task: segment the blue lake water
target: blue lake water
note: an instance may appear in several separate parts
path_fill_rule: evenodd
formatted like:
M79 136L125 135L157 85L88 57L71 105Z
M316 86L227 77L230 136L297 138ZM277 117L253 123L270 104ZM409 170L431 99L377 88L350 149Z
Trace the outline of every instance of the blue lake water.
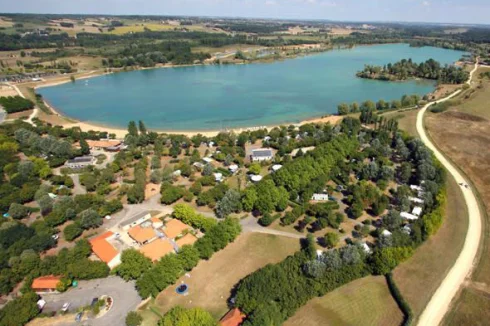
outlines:
M367 64L381 65L407 58L419 63L432 58L444 64L451 64L458 60L465 52L430 47L414 48L406 44L388 44L341 49L279 62L241 65L199 66L155 69L117 73L39 89L39 93L52 105L63 114L83 121L92 122L114 127L126 127L129 120L143 120L149 128L161 130L211 130L224 128L247 127L293 122L336 112L338 103L369 100L389 100L398 99L405 94L425 94L434 90L435 83L426 81L389 82L360 79L354 75Z

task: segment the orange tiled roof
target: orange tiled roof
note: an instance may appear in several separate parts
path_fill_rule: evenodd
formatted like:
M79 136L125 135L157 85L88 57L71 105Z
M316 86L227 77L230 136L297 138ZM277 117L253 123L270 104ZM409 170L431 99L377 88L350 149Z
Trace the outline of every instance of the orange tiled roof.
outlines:
M231 310L220 320L219 324L222 326L237 326L241 324L245 318L246 316L237 308L235 308Z
M185 230L190 228L191 227L187 225L179 220L175 219L172 219L165 224L165 228L163 231L168 238L173 239L177 236L181 234Z
M156 237L155 231L150 227L142 227L140 224L129 229L128 232L129 236L133 239L139 243L143 243L152 239Z
M92 244L92 249L96 256L101 260L106 263L108 263L118 255L118 251L105 239L113 235L114 232L108 231L90 240L91 246Z
M51 275L47 276L44 276L34 279L31 286L33 290L52 289L56 289L57 284L60 282L61 278L62 277Z
M193 235L189 233L188 234L177 240L176 239L176 244L180 247L184 246L185 245L190 245L194 244L197 240L197 238Z
M139 251L147 257L153 261L157 261L164 256L169 253L174 252L174 249L171 243L166 239L159 238L159 239L153 241L141 247L140 247Z
M152 217L150 220L153 222L151 223L156 223L160 222L163 223L162 220L156 217Z

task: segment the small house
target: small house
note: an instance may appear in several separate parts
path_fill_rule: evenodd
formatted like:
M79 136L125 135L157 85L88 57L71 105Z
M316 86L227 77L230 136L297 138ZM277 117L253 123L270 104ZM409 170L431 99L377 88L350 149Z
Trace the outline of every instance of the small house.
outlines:
M282 165L280 164L276 164L271 167L271 168L273 172L276 172L282 168Z
M76 157L73 159L68 160L65 164L68 168L77 169L85 168L86 167L90 165L94 165L96 161L96 160L93 156L90 155L86 156Z
M318 201L328 201L329 199L329 195L327 194L319 193L315 193L314 195L313 193L311 200Z
M166 255L174 252L174 246L170 243L168 239L159 238L151 242L140 247L139 251L154 262L157 261Z
M263 178L262 176L258 175L251 175L250 178L251 181L257 183L255 182L260 182Z
M422 207L418 206L415 206L412 211L412 214L416 216L420 217L420 216L422 212Z
M163 231L166 236L170 239L174 239L177 237L182 235L185 230L191 229L191 227L177 219L169 219L171 220L167 221L164 227Z
M417 220L418 218L418 216L411 214L407 212L401 212L400 215L402 218L409 220Z
M57 292L56 288L58 284L59 284L61 280L60 276L49 275L47 276L42 276L34 279L31 286L34 292L38 293L46 293Z
M391 236L393 234L388 230L383 230L381 234L382 236L387 237Z
M143 223L151 218L151 214L147 211L143 211L134 215L120 224L120 227L125 231L135 226Z
M222 182L223 180L223 174L221 173L213 173L214 177L216 182Z
M121 263L121 254L108 240L113 239L118 235L110 231L108 231L94 238L90 239L90 245L91 243L93 253L102 261L108 265L111 269L115 267Z
M419 198L413 197L408 197L408 199L412 202L419 204L423 204L424 202L424 200Z
M214 161L211 157L205 157L201 159L207 164L209 164Z
M262 148L264 149L258 149L252 150L252 155L250 156L250 160L254 162L256 162L269 161L273 159L273 153L272 149L266 148Z
M228 167L228 168L231 173L235 173L237 172L239 168L238 165L234 164L233 164Z

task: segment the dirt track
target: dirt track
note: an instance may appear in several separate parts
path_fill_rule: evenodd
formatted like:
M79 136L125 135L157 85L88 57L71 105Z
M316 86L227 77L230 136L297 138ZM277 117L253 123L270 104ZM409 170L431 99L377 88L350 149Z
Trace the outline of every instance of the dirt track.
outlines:
M463 248L459 256L434 294L420 317L418 323L419 326L432 325L439 325L445 315L448 311L452 300L467 277L472 271L480 242L482 230L481 214L476 197L471 187L461 187L466 204L468 208L469 220L468 228ZM427 136L423 123L424 114L429 106L435 103L432 102L423 107L418 113L416 127L421 139L427 147L431 149L437 158L454 178L458 184L468 184L467 180L463 177L456 167L454 167L434 145ZM446 101L455 96L462 91L458 91L443 99L437 102ZM470 85L473 74L479 65L475 65L475 68L471 71L469 81L466 83Z

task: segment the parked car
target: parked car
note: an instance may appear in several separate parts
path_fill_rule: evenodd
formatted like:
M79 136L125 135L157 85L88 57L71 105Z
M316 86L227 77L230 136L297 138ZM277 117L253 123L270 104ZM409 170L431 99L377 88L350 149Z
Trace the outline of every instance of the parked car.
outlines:
M80 322L83 316L83 312L79 312L75 317L75 321L77 322Z
M71 304L69 302L65 302L67 303L64 303L61 310L62 312L66 312L69 308Z
M53 236L52 234L52 238L55 240L58 240L59 238L59 234L55 234Z

